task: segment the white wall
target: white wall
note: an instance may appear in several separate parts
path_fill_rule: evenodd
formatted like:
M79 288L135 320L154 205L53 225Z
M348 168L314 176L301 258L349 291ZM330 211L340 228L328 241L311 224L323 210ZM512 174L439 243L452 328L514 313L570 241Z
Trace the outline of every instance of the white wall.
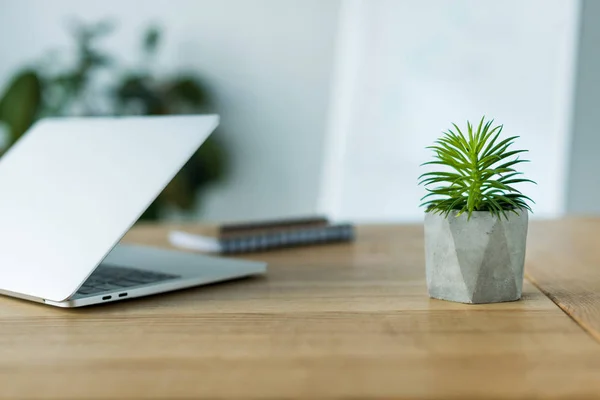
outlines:
M526 189L538 204L533 207L537 217L557 216L563 212L574 63L579 1L572 0L511 0L497 1L465 0L193 0L106 0L100 2L75 0L0 0L0 86L22 62L38 59L44 51L69 45L63 22L73 14L91 21L103 16L116 16L120 24L117 32L105 45L132 61L141 28L149 21L159 21L167 28L160 71L169 71L176 67L193 70L208 78L222 111L223 135L230 147L234 164L230 180L213 188L204 196L203 219L216 220L271 217L324 211L339 219L412 221L420 219L423 211L417 207L424 190L415 184L422 171L418 166L430 156L425 149L451 123L479 119L483 113L505 125L506 134L522 135L517 146L530 149L531 164L523 168L540 185Z
M600 136L598 122L598 110L600 106L600 34L600 27L598 23L600 16L600 3L596 0L586 0L582 1L579 47L577 65L577 78L575 91L571 149L572 153L567 190L567 212L574 214L600 215L600 159L599 155L600 143Z
M564 210L565 169L567 164L578 2L559 0L507 0L501 1L447 0L349 0L344 3L340 28L340 45L335 78L332 113L329 125L320 203L321 209L341 219L372 220L420 220L423 212L418 205L424 190L416 185L420 164L431 156L425 148L453 122L463 125L466 120L479 120L484 114L505 125L505 134L520 135L517 146L530 150L528 156L532 163L522 168L539 186L523 187L537 203L533 208L537 217L559 216ZM343 93L353 94L349 101Z
M70 44L65 27L68 17L76 16L92 22L104 16L115 17L119 24L116 32L105 45L127 60L133 61L141 30L148 22L159 21L167 30L161 53L160 70L169 71L176 67L195 71L209 79L210 86L215 90L222 115L222 132L232 154L232 173L229 181L214 188L204 196L203 218L213 220L256 218L315 212L321 169L322 143L329 100L330 77L337 24L338 0L218 0L114 0L92 1L70 0L0 0L0 88L4 85L10 74L25 63L37 60L50 49L63 49Z

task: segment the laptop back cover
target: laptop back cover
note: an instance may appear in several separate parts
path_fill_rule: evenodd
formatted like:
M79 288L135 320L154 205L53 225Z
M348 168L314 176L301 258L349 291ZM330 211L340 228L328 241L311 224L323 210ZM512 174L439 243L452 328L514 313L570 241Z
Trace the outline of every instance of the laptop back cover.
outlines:
M178 116L46 119L38 122L0 159L0 290L61 302L71 296L201 145L219 123L218 115Z

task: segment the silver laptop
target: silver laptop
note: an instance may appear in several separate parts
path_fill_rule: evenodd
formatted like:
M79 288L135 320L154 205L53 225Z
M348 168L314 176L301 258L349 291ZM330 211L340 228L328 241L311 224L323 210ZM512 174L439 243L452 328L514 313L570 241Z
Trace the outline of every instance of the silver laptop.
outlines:
M120 240L146 209L218 125L218 115L195 116L44 119L35 124L0 160L0 293L7 295L61 307L75 307L117 301L263 273L267 270L264 263L221 258L149 247L119 244Z

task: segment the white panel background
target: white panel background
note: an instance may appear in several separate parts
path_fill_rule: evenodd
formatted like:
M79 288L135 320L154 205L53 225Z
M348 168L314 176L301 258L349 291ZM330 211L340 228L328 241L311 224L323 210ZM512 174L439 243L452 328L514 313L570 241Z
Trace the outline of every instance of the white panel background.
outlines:
M424 190L416 185L418 175L425 171L418 167L431 155L425 148L453 122L464 126L466 119L479 120L484 114L504 125L506 134L521 136L516 145L530 150L528 156L532 162L522 168L539 185L523 187L537 203L534 207L535 217L559 216L564 210L565 169L567 161L577 27L578 2L559 0L511 0L507 1L445 0L404 1L390 0L350 0L343 3L338 43L339 55L332 95L334 112L330 116L329 133L320 203L321 208L342 219L411 221L421 219L423 211L417 207ZM343 93L353 93L353 101L346 100Z

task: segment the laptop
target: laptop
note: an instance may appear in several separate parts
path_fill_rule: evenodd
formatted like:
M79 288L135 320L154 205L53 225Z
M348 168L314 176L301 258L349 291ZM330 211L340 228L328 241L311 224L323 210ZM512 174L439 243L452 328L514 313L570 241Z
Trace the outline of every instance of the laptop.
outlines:
M7 295L60 307L76 307L123 300L265 273L267 266L263 263L210 256L146 246L121 244L120 240L219 124L218 115L187 116L59 118L39 120L0 159L0 294Z

